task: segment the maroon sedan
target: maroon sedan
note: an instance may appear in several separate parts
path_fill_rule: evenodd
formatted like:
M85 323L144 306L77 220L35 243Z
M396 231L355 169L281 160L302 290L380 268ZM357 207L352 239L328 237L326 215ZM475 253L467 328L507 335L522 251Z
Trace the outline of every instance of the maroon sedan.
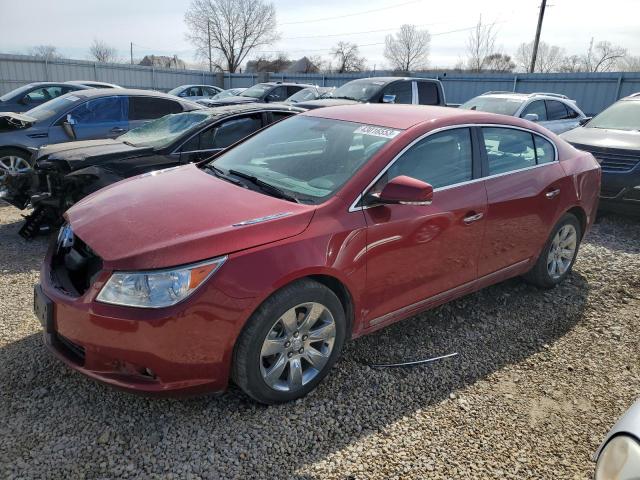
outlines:
M109 186L76 204L66 214L67 223L49 249L35 294L35 309L44 326L47 345L70 366L91 377L114 386L146 393L222 391L231 379L258 402L271 403L288 401L307 394L323 379L336 360L344 342L486 286L519 275L544 288L553 287L569 274L581 240L593 222L598 200L600 169L591 154L582 152L535 124L512 117L437 107L367 104L319 109L284 120L248 138L206 164L184 166L147 174Z

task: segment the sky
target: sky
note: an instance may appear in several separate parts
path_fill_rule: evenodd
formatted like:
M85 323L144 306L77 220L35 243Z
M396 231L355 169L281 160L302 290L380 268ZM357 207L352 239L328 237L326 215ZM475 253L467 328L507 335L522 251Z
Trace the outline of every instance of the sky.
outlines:
M296 59L304 55L320 55L329 60L328 52L339 40L357 43L370 68L382 69L387 65L383 55L385 36L397 30L402 24L409 23L429 31L432 35L430 65L434 67L451 67L464 58L469 29L476 24L480 15L484 23L494 23L497 34L497 45L502 52L513 55L520 43L531 41L534 37L540 0L321 0L274 0L281 39L273 45L261 49L267 54L283 52ZM63 55L71 58L88 59L88 48L94 39L100 39L116 48L121 59L129 59L130 41L134 44L134 58L140 58L147 54L176 55L188 62L195 62L193 46L185 39L186 29L183 18L191 0L84 0L80 2L67 2L51 0L0 0L0 53L27 53L32 45L53 44ZM568 54L585 54L592 36L596 41L607 40L627 48L632 55L640 55L640 0L548 0L541 40L564 48Z

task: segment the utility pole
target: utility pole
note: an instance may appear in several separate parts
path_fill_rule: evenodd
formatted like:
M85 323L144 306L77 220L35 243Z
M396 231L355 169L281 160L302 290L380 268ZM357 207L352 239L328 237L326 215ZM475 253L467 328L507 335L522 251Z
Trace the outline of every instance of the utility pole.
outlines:
M208 44L209 68L210 72L212 72L213 71L212 66L212 53L211 42L210 25L210 21L211 20L207 19L207 24Z
M547 0L542 0L541 2L536 33L533 48L530 69L529 73L534 73L536 60L537 55L542 24L545 11L546 5Z
M134 62L133 61L133 42L131 42L130 45L130 56L131 64L132 66Z

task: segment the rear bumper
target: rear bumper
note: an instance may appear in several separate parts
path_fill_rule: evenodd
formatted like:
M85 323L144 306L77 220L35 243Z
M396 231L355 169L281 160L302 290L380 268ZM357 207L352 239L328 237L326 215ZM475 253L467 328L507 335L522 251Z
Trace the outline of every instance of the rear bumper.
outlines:
M50 262L50 253L42 266L40 286L44 295L53 302L53 318L50 329L44 332L44 343L56 356L70 367L91 378L120 389L143 394L173 396L223 391L227 388L233 348L242 323L243 308L211 286L206 284L188 300L173 307L155 310L124 307L102 304L93 300L108 277L109 272L102 272L91 287L80 297L71 297L54 285L48 266Z

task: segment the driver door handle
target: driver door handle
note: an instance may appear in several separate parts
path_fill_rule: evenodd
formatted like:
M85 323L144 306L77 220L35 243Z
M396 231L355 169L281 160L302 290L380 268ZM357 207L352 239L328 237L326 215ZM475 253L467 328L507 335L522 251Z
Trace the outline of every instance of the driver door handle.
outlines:
M468 225L477 221L483 218L483 213L478 213L474 214L471 214L465 217L463 221L464 221L464 223Z
M552 199L556 197L556 196L560 194L560 189L558 188L553 190L548 191L545 195L547 199Z
M127 129L119 127L115 127L111 129L112 134L113 133L123 133L127 131Z

